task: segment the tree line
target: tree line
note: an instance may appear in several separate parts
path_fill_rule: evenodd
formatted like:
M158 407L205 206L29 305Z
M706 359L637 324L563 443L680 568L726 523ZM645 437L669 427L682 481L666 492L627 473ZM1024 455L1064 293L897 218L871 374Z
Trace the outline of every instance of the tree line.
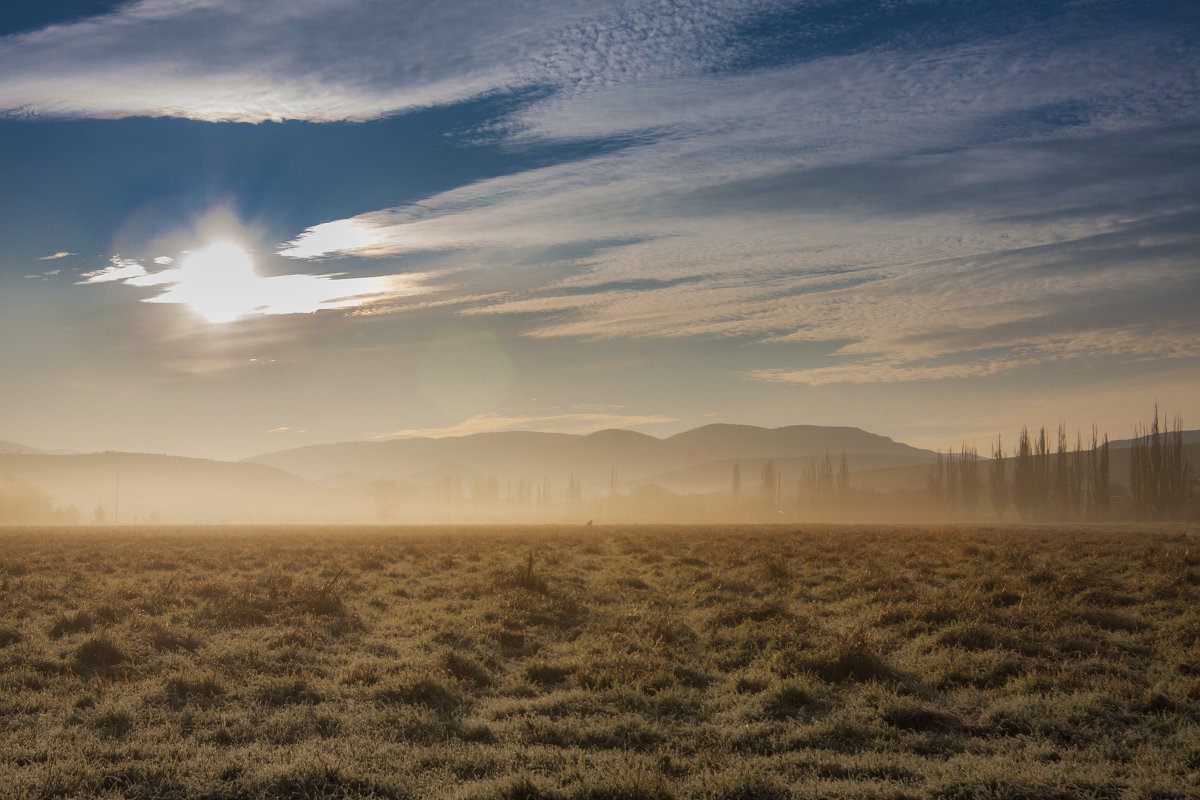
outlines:
M1027 427L1022 428L1015 451L1007 457L1000 437L993 446L987 472L988 494L994 514L1002 519L1011 505L1022 521L1099 521L1121 516L1145 520L1177 520L1196 513L1198 497L1195 472L1186 459L1181 418L1177 415L1169 429L1162 420L1156 404L1151 424L1137 426L1130 444L1129 487L1114 486L1111 443L1107 434L1101 435L1094 425L1087 443L1078 429L1071 443L1065 425L1059 425L1054 442L1043 425L1035 434ZM984 481L975 447L964 443L957 452L939 453L927 476L927 493L941 508L971 518L977 513Z

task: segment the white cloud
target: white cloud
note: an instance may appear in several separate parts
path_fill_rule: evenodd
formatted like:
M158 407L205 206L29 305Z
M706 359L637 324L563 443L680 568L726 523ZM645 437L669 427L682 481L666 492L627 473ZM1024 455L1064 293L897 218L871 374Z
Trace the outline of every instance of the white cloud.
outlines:
M1194 215L1186 198L1192 170L1122 171L1130 147L1169 152L1188 140L1152 142L1156 127L1196 119L1200 90L1179 49L1158 46L1153 33L1131 30L1054 45L1029 33L921 53L882 49L743 74L677 77L667 82L581 81L511 116L505 129L514 143L630 136L638 144L593 157L482 181L407 205L313 227L283 247L282 254L309 258L332 254L388 255L455 250L464 286L503 270L505 295L465 305L460 314L522 316L530 336L585 338L739 336L777 343L832 343L841 364L750 372L744 377L795 382L893 381L995 374L1070 353L1075 357L1155 358L1199 331L1187 322L1140 333L1155 346L1125 351L1115 341L1141 321L1110 319L1099 323L1119 335L1090 349L1075 348L1073 335L1098 323L1089 317L1121 302L1134 273L1145 289L1144 308L1171 297L1188 274L1177 253L1156 254L1155 245L1183 248L1178 231L1147 236L1156 219ZM1119 264L1105 263L1105 243L1124 248L1135 239L1149 243ZM1045 109L1072 108L1073 122L1043 124ZM343 227L365 238L358 251L333 234ZM1107 68L1116 60L1124 66L1119 80ZM989 347L1012 350L998 357L982 355Z
M361 119L529 86L544 90L483 132L508 146L621 139L621 149L458 187L407 205L310 226L279 248L286 257L437 255L436 271L455 271L455 283L433 300L382 302L383 289L355 314L444 305L464 314L514 317L534 338L745 337L777 344L826 343L837 363L746 371L750 379L805 383L875 382L988 375L1055 358L1176 358L1200 332L1189 314L1170 304L1195 271L1182 253L1195 244L1195 171L1185 162L1163 166L1163 154L1190 152L1200 112L1199 47L1185 32L1133 25L1105 29L1080 10L1064 20L927 48L912 41L736 73L720 69L756 44L726 35L769 3L714 2L681 15L656 4L533 3L520 16L491 3L389 4L143 0L100 18L0 41L0 105L36 114L167 114L202 119ZM114 264L83 282L167 283L168 271L136 274ZM1137 314L1119 312L1133 280L1139 287ZM349 279L306 275L317 294ZM1162 307L1160 325L1145 327L1146 309ZM1162 230L1155 219L1174 219L1177 230Z
M77 284L92 284L112 282L127 282L147 277L146 269L138 262L117 256L110 258L109 266L95 271L82 273L83 280L77 282Z
M379 440L407 437L422 437L437 438L503 431L536 429L543 432L566 433L589 433L608 428L625 428L679 422L676 418L659 415L625 415L609 413L575 413L544 415L516 415L501 413L484 413L475 415L455 425L438 428L408 429L384 433L371 434L369 438Z
M41 257L38 259L43 261L56 260L73 255L75 254L70 252L64 251L60 251L53 254Z
M187 305L211 322L227 322L243 317L306 314L324 310L354 309L427 293L433 290L423 285L428 276L418 273L346 278L343 274L293 274L262 277L256 274L249 256L233 245L222 242L185 256L178 267L169 267L151 274L137 261L114 257L107 268L84 274L79 284L117 283L140 288L160 288L157 294L144 298L142 302Z
M454 102L513 87L553 84L585 87L704 69L706 57L721 57L720 32L759 4L730 0L705 4L682 15L645 1L607 8L578 0L534 0L515 12L512 7L478 0L434 4L407 0L385 3L270 0L248 3L231 0L141 0L94 18L0 40L0 106L26 113L104 116L167 115L209 120L370 119L409 109Z

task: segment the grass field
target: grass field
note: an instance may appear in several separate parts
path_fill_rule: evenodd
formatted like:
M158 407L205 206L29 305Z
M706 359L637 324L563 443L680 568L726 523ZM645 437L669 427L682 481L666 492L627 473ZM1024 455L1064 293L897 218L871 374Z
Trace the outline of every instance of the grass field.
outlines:
M1200 533L1192 528L807 528L721 528L26 530L0 531L0 795L7 798L198 798L453 797L476 798L1155 798L1200 797Z

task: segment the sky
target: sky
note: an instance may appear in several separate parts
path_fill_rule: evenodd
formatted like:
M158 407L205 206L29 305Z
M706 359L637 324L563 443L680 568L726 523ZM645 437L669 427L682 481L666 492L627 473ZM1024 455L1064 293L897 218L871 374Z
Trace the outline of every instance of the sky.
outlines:
M51 450L122 450L230 459L310 444L521 429L583 433L614 426L662 436L710 423L851 425L930 449L1015 440L1021 426L1093 427L1124 439L1159 406L1200 428L1200 6L1193 2L958 0L645 1L169 0L51 2L14 1L0 11L0 439Z

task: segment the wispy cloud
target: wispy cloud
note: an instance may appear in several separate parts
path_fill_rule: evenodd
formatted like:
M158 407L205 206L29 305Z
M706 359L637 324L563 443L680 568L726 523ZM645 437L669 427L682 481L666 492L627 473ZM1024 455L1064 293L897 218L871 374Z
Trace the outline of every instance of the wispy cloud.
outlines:
M41 257L38 259L45 261L55 260L67 257L76 254L66 251L60 251L53 254Z
M484 413L475 415L455 425L437 428L408 429L369 435L370 439L379 440L407 437L425 437L436 438L494 432L535 429L544 432L567 433L589 433L608 428L628 428L677 422L676 418L659 415L626 415L611 413L578 413L543 415L513 415L502 413Z
M1171 301L1182 280L1191 283L1186 255L1200 203L1191 185L1200 176L1189 156L1200 122L1195 47L1174 37L1173 48L1160 47L1162 31L1128 30L1074 38L1044 52L1042 31L926 50L879 49L744 73L681 77L667 83L605 83L588 91L563 91L509 116L503 129L512 142L633 137L634 145L597 156L475 183L405 206L312 227L280 250L284 256L310 258L336 254L384 255L457 250L464 286L504 269L507 294L466 305L459 313L524 318L527 335L543 338L748 337L766 342L830 342L840 363L743 374L758 379L828 383L984 376L1059 357L1157 358L1200 332L1190 313ZM1071 344L1097 324L1114 335L1083 350ZM1135 315L1110 313L1128 303L1133 275L1139 288ZM1167 323L1149 331L1140 323L1149 307ZM1135 330L1150 346L1124 350ZM335 234L345 229L363 238L357 247ZM588 252L576 258L561 254L572 245Z
M139 280L147 277L147 271L138 261L115 256L110 259L109 265L98 270L82 273L82 280L76 281L77 285L107 283L126 283Z
M0 45L0 105L24 113L105 116L153 115L236 121L370 119L404 110L453 102L519 86L558 85L585 88L706 68L706 59L727 57L721 34L754 9L770 3L732 0L703 4L681 15L650 2L629 2L613 8L574 0L541 0L524 5L520 12L482 0L435 4L405 0L381 4L311 0L264 0L249 4L232 0L142 0L121 6L109 14L6 39Z
M167 267L151 273L139 262L119 257L113 257L107 267L83 274L77 284L117 283L136 288L156 288L158 293L142 298L143 302L188 305L212 321L225 322L239 317L305 314L334 309L358 309L427 293L433 289L423 285L428 277L420 273L349 277L339 273L260 276L254 273L247 257L239 251L234 252L244 263L231 266L221 261L222 254L206 256L202 251L184 258L178 267ZM227 245L217 244L208 249L220 248Z
M1129 12L1129 24L1110 25L1087 2L993 31L984 20L951 33L921 27L869 47L827 48L833 31L803 4L716 1L679 13L655 3L533 3L522 16L486 2L358 4L142 0L100 18L0 41L0 106L30 114L169 115L201 119L364 119L533 87L536 98L513 102L478 135L509 148L582 142L609 144L601 153L471 183L408 204L309 225L278 248L288 258L428 256L430 273L454 273L435 298L389 302L336 275L305 276L322 298L338 284L361 315L443 306L457 314L518 320L523 334L539 338L740 337L776 345L823 343L830 360L742 372L744 379L811 384L908 381L986 376L1056 359L1150 359L1187 357L1200 325L1178 297L1194 291L1200 173L1193 155L1200 130L1200 45L1190 31ZM795 52L757 62L759 43L740 32L787 5ZM179 302L170 273L117 261L81 282L168 286L153 300ZM890 13L884 5L851 4L839 25Z

